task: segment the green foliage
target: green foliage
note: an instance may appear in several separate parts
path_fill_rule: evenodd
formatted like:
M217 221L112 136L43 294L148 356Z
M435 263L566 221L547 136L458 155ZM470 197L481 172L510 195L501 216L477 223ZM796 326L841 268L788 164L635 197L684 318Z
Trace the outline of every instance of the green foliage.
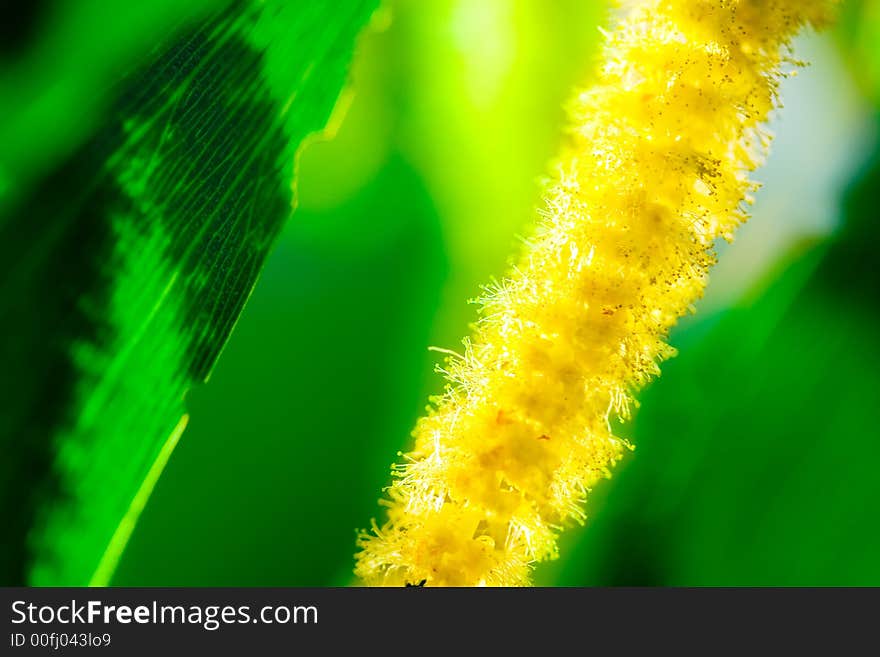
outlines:
M94 3L58 8L62 33L52 30L17 60L31 63L10 66L2 84L4 152L0 165L0 282L0 318L5 334L0 353L0 441L3 451L0 492L4 539L0 559L2 582L65 585L106 582L160 471L186 423L184 397L192 385L206 380L256 281L268 252L292 210L292 186L296 152L306 136L324 127L343 85L356 35L374 8L373 0L300 3L278 2L238 2L229 7L136 2L99 14ZM72 62L58 55L69 50Z
M390 29L361 40L355 72L357 94L335 140L305 149L300 168L300 208L280 236L216 369L210 367L257 275L263 255L289 212L291 155L305 133L324 124L342 83L355 33L369 13L369 2L288 3L299 12L250 30L247 50L265 53L280 38L286 45L246 73L247 55L234 74L207 87L228 112L229 147L253 134L244 123L262 115L265 161L254 163L242 150L228 158L210 158L206 140L219 129L185 138L208 103L191 93L187 107L203 106L164 141L156 138L161 101L137 102L150 90L171 94L170 79L146 76L229 4L224 0L174 1L45 0L33 3L34 23L19 40L0 39L0 399L0 582L32 582L85 583L106 553L100 582L108 576L118 549L106 551L122 517L133 519L156 473L155 461L184 411L183 391L211 371L211 385L192 385L184 405L192 418L133 534L112 583L127 585L342 585L350 582L355 529L371 516L395 449L403 449L427 395L440 389L427 344L455 348L475 315L466 302L503 264L538 199L536 179L558 146L563 107L573 86L586 80L604 4L574 0L393 0ZM878 583L874 419L877 290L871 267L876 240L876 179L868 178L848 204L847 235L790 254L750 297L727 309L725 300L674 337L680 352L645 396L631 435L638 448L592 496L588 525L561 548L567 557L537 572L541 584ZM877 1L851 1L837 42L870 98L876 99ZM239 243L222 240L242 216L203 234L185 221L187 199L253 209ZM791 219L775 209L785 186L768 183L759 234ZM850 82L831 76L817 92L836 97ZM826 155L811 142L803 144L803 170ZM814 126L826 137L828 116ZM280 110L296 91L285 119ZM817 78L809 69L796 82Z

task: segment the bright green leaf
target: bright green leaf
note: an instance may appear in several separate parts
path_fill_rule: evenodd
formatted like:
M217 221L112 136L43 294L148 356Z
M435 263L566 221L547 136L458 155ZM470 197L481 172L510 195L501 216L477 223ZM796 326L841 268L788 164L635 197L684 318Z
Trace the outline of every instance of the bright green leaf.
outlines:
M373 0L239 2L193 21L108 90L85 76L79 89L112 98L106 110L91 102L99 117L81 117L98 126L87 140L69 142L71 153L50 138L39 167L11 155L0 161L0 185L6 188L0 225L0 317L6 336L0 348L0 440L4 456L0 470L0 506L5 536L0 551L0 576L6 584L71 585L106 584L141 509L186 423L185 396L191 386L207 379L255 283L265 258L293 206L293 180L297 150L308 135L325 127L343 86L356 36L376 5ZM28 112L6 112L31 134L52 133L54 112L41 105ZM84 45L103 38L94 22L77 35ZM105 40L105 57L140 35ZM138 25L124 22L106 27L135 30ZM129 12L142 5L149 3L125 3ZM3 86L4 99L15 96Z

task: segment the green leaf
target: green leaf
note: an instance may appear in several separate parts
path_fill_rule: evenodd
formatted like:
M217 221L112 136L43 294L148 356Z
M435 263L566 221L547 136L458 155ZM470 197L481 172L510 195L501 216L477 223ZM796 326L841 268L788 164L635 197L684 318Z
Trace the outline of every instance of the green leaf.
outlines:
M293 182L296 154L306 136L325 127L342 88L357 33L375 8L374 0L324 0L306 3L252 0L216 10L185 25L109 89L89 78L78 81L109 101L86 140L47 140L41 160L7 154L0 162L0 317L5 333L0 352L0 441L4 456L0 470L0 502L5 537L0 550L0 575L4 584L71 585L106 584L151 489L186 425L185 396L191 386L207 379L257 279L266 255L293 207ZM32 133L57 131L50 119L65 112L41 111L39 102L28 112L9 113ZM83 28L81 40L95 36Z

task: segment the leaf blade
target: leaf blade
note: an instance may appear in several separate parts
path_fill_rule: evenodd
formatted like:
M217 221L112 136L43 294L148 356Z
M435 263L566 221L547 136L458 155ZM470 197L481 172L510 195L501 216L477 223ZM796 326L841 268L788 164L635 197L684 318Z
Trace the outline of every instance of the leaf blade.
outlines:
M355 36L374 6L371 0L295 5L277 1L239 3L181 37L150 65L129 78L102 128L9 213L0 228L4 265L0 317L11 330L4 352L5 426L0 424L0 436L14 458L7 468L27 475L4 477L3 510L8 516L16 493L33 475L42 482L18 516L9 549L2 553L4 581L46 585L72 585L107 582L147 492L186 422L184 399L189 386L206 380L255 284L268 251L292 210L292 182L297 150L307 136L325 126L343 84ZM29 465L29 450L35 446L41 458Z

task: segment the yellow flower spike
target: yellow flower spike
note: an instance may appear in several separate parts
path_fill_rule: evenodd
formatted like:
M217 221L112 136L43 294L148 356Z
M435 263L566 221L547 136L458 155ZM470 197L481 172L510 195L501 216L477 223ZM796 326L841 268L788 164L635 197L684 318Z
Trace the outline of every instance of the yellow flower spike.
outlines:
M660 373L658 364L675 352L665 341L669 329L702 295L718 238L731 239L735 228L747 218L745 207L755 186L747 177L764 159L770 138L760 129L778 103L777 90L791 37L806 24L820 26L829 20L834 0L646 0L637 4L606 38L604 61L594 87L578 95L573 105L571 139L548 186L539 229L505 279L483 299L482 318L461 357L448 359L448 390L414 431L415 448L394 471L386 525L361 534L355 572L365 583L379 585L528 585L532 564L557 556L556 536L567 521L584 521L583 502L591 487L607 476L628 445L612 434L611 418L627 419L634 392Z

